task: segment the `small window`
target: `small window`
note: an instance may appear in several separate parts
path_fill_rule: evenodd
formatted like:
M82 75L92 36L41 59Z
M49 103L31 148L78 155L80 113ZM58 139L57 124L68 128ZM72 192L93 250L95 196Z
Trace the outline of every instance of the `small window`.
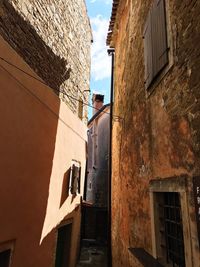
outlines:
M179 193L175 192L167 192L163 193L156 193L156 197L158 210L159 223L158 224L160 235L160 245L159 243L161 253L161 257L160 261L168 266L185 267L185 256L184 247L183 230L183 226L181 213L181 209Z
M81 178L81 167L79 162L73 161L71 168L70 179L70 193L74 195L78 193L79 194L80 194Z
M144 46L145 68L145 86L147 90L154 80L161 72L168 63L169 61L169 54L168 56L169 51L167 33L167 24L166 15L165 0L155 0L151 9L150 9L144 30Z
M188 211L188 199L187 176L181 175L183 176L177 176L152 180L150 182L150 201L151 209L152 243L152 249L153 255L163 266L172 267L183 267L187 266L190 267L194 266L191 253L192 246L191 245L192 238L191 234L190 221Z
M0 253L0 266L3 267L9 267L11 254L11 250L9 249L1 252Z

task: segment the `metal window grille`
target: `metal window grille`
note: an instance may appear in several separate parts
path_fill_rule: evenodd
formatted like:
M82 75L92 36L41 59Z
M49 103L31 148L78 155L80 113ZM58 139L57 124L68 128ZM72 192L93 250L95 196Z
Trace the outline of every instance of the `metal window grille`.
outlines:
M171 193L163 193L163 205L162 203L161 207L163 210L163 220L164 232L163 232L165 239L165 246L167 261L167 263L171 264L171 266L176 267L185 267L185 259L183 233L183 228L181 214L181 208L179 194L175 192Z

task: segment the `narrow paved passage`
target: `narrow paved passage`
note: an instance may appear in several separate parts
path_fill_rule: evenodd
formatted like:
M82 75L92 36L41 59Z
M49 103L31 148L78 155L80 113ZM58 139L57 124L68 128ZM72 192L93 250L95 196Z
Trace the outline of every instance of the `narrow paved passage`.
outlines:
M91 267L89 266L96 267L107 267L107 249L105 246L99 245L96 244L88 240L85 242L83 242L81 250L79 264L78 262L77 267Z

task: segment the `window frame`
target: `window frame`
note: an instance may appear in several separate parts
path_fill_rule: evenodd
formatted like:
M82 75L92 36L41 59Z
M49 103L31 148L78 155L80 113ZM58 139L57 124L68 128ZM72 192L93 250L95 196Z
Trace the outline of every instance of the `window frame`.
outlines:
M158 259L161 258L161 253L159 249L159 246L161 242L158 232L159 231L158 227L158 223L159 217L157 210L156 196L155 193L175 192L179 193L180 199L183 228L183 234L185 254L185 263L187 267L194 267L192 260L191 234L189 220L188 221L189 214L187 190L186 181L186 176L181 176L179 177L175 177L160 179L152 180L150 183L150 204L151 220L152 240L152 244L153 256ZM170 267L172 265L165 265Z

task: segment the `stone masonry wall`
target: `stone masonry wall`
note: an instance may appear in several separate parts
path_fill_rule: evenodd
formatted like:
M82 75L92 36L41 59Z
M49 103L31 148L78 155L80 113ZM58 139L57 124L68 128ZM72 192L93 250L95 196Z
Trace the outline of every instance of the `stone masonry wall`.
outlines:
M51 1L47 0L2 0L0 3L0 32L6 40L24 59L49 86L53 88L56 93L64 91L69 97L62 93L61 96L67 103L74 113L78 113L78 106L79 102L74 98L81 99L86 103L88 100L88 93L83 90L89 90L90 62L90 47L92 38L90 25L84 0L70 1L72 0L55 0ZM84 105L84 111L83 118L86 122L87 116L87 107Z
M200 81L199 77L200 67L200 55L199 51L200 33L200 1L194 1L166 0L169 19L169 29L172 41L171 52L173 56L173 64L165 76L158 82L150 95L146 92L144 82L144 54L143 31L152 0L140 1L128 1L120 1L116 24L118 28L114 35L115 55L115 90L114 113L125 119L121 122L114 122L113 131L113 164L112 187L112 232L113 266L117 267L142 266L127 249L131 247L142 247L152 255L151 224L149 181L156 178L178 177L182 175L188 175L188 204L191 235L192 250L193 263L195 267L200 266L199 258L194 256L199 254L199 248L193 202L193 196L191 186L192 177L200 174L200 156L199 152L200 140Z

